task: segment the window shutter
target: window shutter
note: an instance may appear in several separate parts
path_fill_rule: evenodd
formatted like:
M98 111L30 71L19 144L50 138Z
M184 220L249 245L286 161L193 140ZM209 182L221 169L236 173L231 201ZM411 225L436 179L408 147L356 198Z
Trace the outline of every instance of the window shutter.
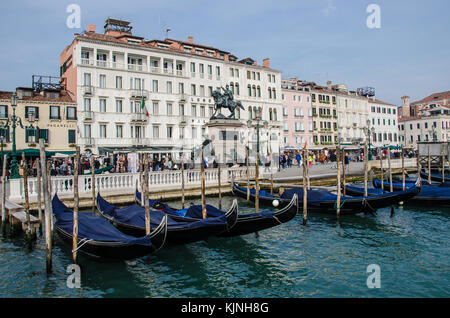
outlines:
M68 142L69 144L73 144L76 143L75 138L75 130L68 130Z
M39 137L40 139L44 139L47 144L49 141L49 136L48 129L40 129L39 132Z

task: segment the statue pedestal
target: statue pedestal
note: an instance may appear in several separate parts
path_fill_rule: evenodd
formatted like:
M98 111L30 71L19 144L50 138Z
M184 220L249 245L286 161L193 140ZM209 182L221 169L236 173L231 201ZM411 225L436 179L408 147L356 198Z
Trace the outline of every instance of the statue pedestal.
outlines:
M207 124L209 137L212 141L215 153L214 157L217 163L232 165L245 163L246 148L248 137L248 133L246 124L237 119L217 118L213 118Z

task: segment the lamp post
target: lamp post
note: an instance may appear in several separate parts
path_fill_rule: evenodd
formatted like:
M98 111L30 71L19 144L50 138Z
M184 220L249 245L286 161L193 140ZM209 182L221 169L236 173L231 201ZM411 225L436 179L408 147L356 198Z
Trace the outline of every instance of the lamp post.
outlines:
M10 124L12 128L12 157L10 178L15 179L20 178L18 164L17 166L16 149L16 145L15 141L16 133L15 135L16 128L19 124L22 129L24 128L22 122L20 118L16 117L15 112L15 108L16 110L18 100L18 96L14 93L11 97L11 105L13 110L13 114L7 120L3 128L7 128Z
M371 127L371 123L369 119L366 121L367 125L368 126L364 127L364 132L365 132L368 139L368 145L369 149L368 159L371 160L372 160L371 143L371 139L370 141L371 136L374 132L375 131L374 127Z
M257 135L257 155L259 158L260 148L260 128L263 128L268 129L268 122L262 120L262 115L260 110L258 110L257 113L256 117L255 117L252 119L247 121L247 124L248 128L254 127L255 129L256 127ZM259 159L258 164L261 165L261 161ZM255 125L253 125L253 120L255 123Z

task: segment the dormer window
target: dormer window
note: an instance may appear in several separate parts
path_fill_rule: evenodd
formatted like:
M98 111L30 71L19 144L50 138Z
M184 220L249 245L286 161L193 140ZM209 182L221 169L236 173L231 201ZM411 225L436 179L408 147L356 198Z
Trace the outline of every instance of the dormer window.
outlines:
M201 49L197 49L195 50L196 54L202 55L204 51Z
M167 49L169 48L169 45L160 43L158 43L158 47L160 48Z
M191 52L192 51L192 47L186 46L184 46L184 51L187 52Z

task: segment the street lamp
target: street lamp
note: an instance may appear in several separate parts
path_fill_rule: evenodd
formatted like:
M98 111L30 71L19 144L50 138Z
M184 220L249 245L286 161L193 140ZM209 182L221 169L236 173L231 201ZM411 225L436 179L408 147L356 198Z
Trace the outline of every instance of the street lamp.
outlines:
M368 137L368 142L369 152L368 159L371 160L372 160L371 143L370 138L371 136L375 131L374 127L370 127L371 125L371 123L369 119L366 121L367 125L368 126L364 127L364 131L366 134L367 139Z
M253 119L247 121L247 127L250 128L254 127L257 131L257 155L259 159L260 146L260 134L259 132L262 127L266 129L268 129L268 122L262 120L262 116L261 111L259 108L256 115ZM257 164L261 165L261 161L259 160ZM253 122L255 122L255 125L253 125Z
M13 110L13 114L7 120L7 121L3 127L3 128L7 128L10 124L12 128L12 157L10 178L15 179L20 178L18 164L17 166L16 149L16 145L15 141L16 133L15 135L16 126L21 125L19 126L23 129L24 128L22 122L20 118L16 117L15 112L15 108L16 110L18 100L18 96L14 93L11 97L11 105Z

